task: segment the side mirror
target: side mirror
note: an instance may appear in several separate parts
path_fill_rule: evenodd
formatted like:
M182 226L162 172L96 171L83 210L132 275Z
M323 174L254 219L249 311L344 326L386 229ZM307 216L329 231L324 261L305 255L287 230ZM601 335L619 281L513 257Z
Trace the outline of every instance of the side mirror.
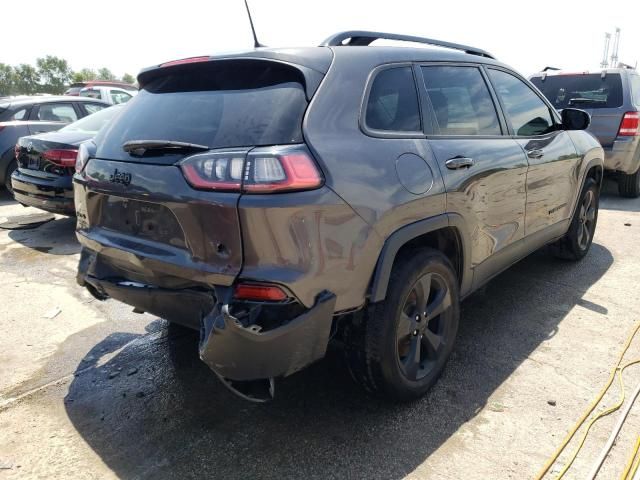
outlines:
M562 124L566 130L584 130L588 128L590 124L591 119L589 114L582 110L571 108L566 108L561 111Z

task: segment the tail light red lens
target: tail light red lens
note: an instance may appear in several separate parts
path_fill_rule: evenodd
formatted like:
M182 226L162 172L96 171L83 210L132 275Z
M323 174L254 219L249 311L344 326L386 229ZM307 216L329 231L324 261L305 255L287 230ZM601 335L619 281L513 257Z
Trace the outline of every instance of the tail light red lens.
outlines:
M323 185L323 177L307 149L301 146L286 146L281 147L257 148L251 151L211 152L194 155L183 160L180 165L184 175L189 184L198 189L254 193L272 193L286 191L295 191L315 189Z
M283 301L290 297L279 287L274 285L253 283L241 283L235 286L234 298L238 300L255 301Z
M243 185L244 191L251 193L265 193L296 190L307 190L317 188L322 185L322 178L314 162L306 152L292 152L282 154L274 153L267 155L256 153L250 153L247 160L247 172Z
M189 157L181 162L180 166L186 179L191 186L198 189L226 191L240 191L241 187L246 151L216 152L199 154Z
M640 135L640 112L627 112L624 116L620 125L618 136L635 136Z
M63 167L75 167L78 151L77 149L52 149L44 152L42 155L43 158L53 163Z

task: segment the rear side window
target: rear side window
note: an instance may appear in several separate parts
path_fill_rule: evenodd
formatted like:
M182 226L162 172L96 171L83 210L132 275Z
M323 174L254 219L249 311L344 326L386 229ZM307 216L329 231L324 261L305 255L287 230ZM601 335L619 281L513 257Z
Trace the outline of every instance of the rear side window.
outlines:
M630 79L631 91L633 102L636 107L640 108L640 75L630 75L629 78Z
M132 97L133 96L121 90L112 90L114 89L110 90L110 96L113 104L117 105L118 104L125 103L131 99Z
M77 120L78 118L74 108L72 104L61 103L59 104L44 104L40 105L37 115L37 119L43 121L47 121L71 123Z
M373 82L368 97L366 108L365 124L369 129L397 132L421 132L421 126L417 92L411 66L404 66L385 69L378 73Z
M521 80L513 75L499 70L489 69L489 75L497 94L501 99L512 128L517 136L530 136L541 135L556 130L549 108L539 96L527 85Z
M98 89L89 88L85 88L80 91L79 95L85 97L99 99L101 99L101 91Z
M81 104L83 105L88 114L92 114L102 110L106 107L106 105L91 103L85 103Z
M622 106L623 102L621 74L606 74L603 79L601 72L596 74L558 75L547 76L544 80L540 77L532 78L531 81L547 98L556 109L561 109L569 107L582 108L616 108Z
M501 129L495 107L487 86L479 70L475 67L441 66L427 66L422 68L425 85L436 119L440 135L501 135Z
M27 110L28 109L24 108L16 111L10 118L10 120L26 120L25 115L26 117Z
M127 104L127 110L96 137L99 157L118 159L131 159L122 149L123 143L133 140L170 140L205 145L211 148L222 148L234 146L258 146L299 143L303 142L302 129L302 119L307 106L302 74L292 67L266 61L243 60L210 62L170 70L164 75L151 80Z

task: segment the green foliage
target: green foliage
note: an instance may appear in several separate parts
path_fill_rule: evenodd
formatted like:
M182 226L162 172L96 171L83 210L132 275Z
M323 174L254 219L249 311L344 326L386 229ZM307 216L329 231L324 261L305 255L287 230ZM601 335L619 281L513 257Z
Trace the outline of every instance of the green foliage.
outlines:
M71 82L84 82L94 80L117 80L116 75L109 69L104 67L96 71L89 68L84 68L76 72L72 71L66 60L55 56L48 56L37 59L36 66L25 64L13 66L0 62L0 96L41 93L62 94ZM128 83L135 83L135 78L129 74L125 73L122 80Z
M101 80L109 80L111 81L116 80L116 76L110 70L109 68L103 67L98 70L98 79Z
M19 94L33 94L38 92L40 87L39 80L40 80L40 76L36 68L28 64L20 64L14 68L14 93Z
M94 80L98 79L98 75L95 70L94 70L88 68L84 68L79 71L74 73L73 82L80 82Z
M66 60L53 56L47 56L43 58L38 58L36 62L42 83L42 90L47 93L58 94L62 94L67 84L71 81L73 73Z
M132 84L135 83L136 79L131 75L129 73L125 73L122 77L122 81L126 83Z
M0 96L4 96L14 94L15 90L14 83L15 76L14 75L14 71L12 67L3 63L0 63Z

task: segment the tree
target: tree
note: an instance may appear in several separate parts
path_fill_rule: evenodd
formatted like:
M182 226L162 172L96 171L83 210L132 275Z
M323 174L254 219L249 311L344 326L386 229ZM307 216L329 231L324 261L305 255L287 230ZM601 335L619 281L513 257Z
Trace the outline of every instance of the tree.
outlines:
M72 75L72 71L66 60L53 56L47 56L44 58L38 58L37 61L38 72L43 85L42 89L48 93L61 94L63 93L66 85L71 81Z
M9 65L0 62L0 96L10 95L14 93L14 72L13 68Z
M98 74L93 70L88 68L84 68L79 71L74 73L73 78L73 82L82 82L94 80L98 79Z
M136 81L134 77L128 73L125 73L122 77L122 81L126 83L132 84Z
M39 82L40 78L36 69L36 68L28 64L20 64L14 68L14 91L18 94L30 94L37 93L40 88Z
M98 79L101 80L109 80L111 81L116 80L116 77L111 70L105 67L98 69Z

